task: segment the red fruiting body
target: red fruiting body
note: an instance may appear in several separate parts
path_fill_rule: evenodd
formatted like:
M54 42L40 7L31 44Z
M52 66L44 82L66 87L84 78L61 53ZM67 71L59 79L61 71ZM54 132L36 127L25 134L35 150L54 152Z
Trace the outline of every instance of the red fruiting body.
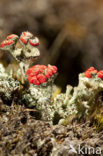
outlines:
M21 36L20 37L20 41L24 44L26 45L28 43L29 39L31 39L33 36L34 35L29 32L22 32Z
M53 74L56 74L57 70L57 67L55 66L50 66L51 71L52 69ZM49 67L48 65L47 67Z
M27 70L26 74L28 77L29 84L30 83L35 85L39 85L46 82L47 82L47 81L51 76L56 74L57 72L57 67L49 65L48 66L42 65L36 65L32 67Z
M6 43L6 45L11 45L15 42L12 40L8 40Z
M12 40L5 40L0 44L0 48L5 48L6 47L14 44L14 41Z
M34 69L32 73L32 75L39 75L37 74L42 73L44 72L39 69Z
M14 34L10 34L12 35L7 36L7 40L12 39L10 40L15 40L19 38L18 35Z
M88 71L85 72L85 77L90 78L91 78L91 73Z
M45 82L46 82L47 79L46 76L43 75L43 74L39 74L38 73L37 78L40 83L41 84Z
M26 37L22 37L21 35L20 40L23 44L27 44L27 39L24 38Z
M27 43L32 46L34 47L39 45L40 42L38 38L33 36L33 34L29 32L22 32L21 37L20 35L20 40L23 44L27 45Z
M99 78L103 79L103 70L102 70L98 72L97 75Z
M20 35L28 38L32 38L33 36L33 34L27 31L28 32L22 32L22 35Z
M97 74L98 71L97 70L96 71L94 67L90 67L89 69L85 71L85 77L90 78L92 77L92 74Z
M38 46L40 42L38 38L36 37L33 39L29 39L29 43L30 45L36 47L34 46Z
M37 68L40 69L38 68L42 69L46 69L46 66L44 65L36 65L31 68L35 69Z
M91 71L92 75L93 73L96 74L97 74L98 71L96 70Z
M40 83L37 79L36 76L30 77L32 76L28 76L29 83L37 85L40 85Z
M94 71L96 69L93 67L91 67L87 70L90 71Z
M35 77L37 76L33 77L33 84L36 85L40 85L40 83L38 79Z
M47 68L47 69L45 73L45 74L47 78L51 77L53 73L52 70L53 69Z
M33 80L31 75L28 76L28 81L31 83L33 83Z
M0 48L4 48L5 46L5 39L2 43L1 41Z

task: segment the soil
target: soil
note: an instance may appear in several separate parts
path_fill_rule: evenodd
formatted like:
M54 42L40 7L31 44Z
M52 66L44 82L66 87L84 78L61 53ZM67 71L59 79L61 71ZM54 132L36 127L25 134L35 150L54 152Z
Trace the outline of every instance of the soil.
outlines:
M74 122L67 125L68 126L56 125L51 125L50 123L38 120L35 113L35 110L26 108L25 106L13 103L9 106L1 102L0 105L0 155L3 156L70 156L81 155L81 156L86 154L89 155L93 155L92 150L89 154L85 149L89 147L94 147L95 151L95 156L96 154L96 149L99 148L103 149L103 131L99 132L98 132L94 126L90 124L90 121L86 121L85 123L78 123ZM80 154L78 154L78 146L82 147L83 149ZM72 146L77 152L77 153L71 151ZM103 153L102 154L97 153L98 155L102 155Z

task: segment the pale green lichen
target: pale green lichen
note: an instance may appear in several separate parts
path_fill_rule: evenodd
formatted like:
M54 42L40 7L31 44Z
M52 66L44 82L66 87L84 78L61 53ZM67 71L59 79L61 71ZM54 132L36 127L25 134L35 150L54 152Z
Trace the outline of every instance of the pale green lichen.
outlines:
M33 60L34 59L39 56L40 56L40 52L39 51L36 47L32 47L28 49L29 48L25 48L25 50L22 46L22 48L18 48L13 50L12 53L10 50L10 52L17 63L18 63L19 67L16 72L15 74L17 75L15 77L19 80L20 80L22 84L24 84L26 80L26 78L25 73L31 64L32 64ZM13 78L13 73L14 75L12 68L11 71L10 71L12 75Z
M60 116L60 120L59 123L64 123L66 120L66 118L69 122L69 118L70 120L72 116L78 118L84 118L88 115L89 115L91 108L94 104L94 107L97 103L95 104L97 96L102 90L103 92L103 83L102 79L101 79L96 76L92 78L88 78L84 76L84 73L83 73L79 75L79 82L78 86L73 88L74 87L68 86L67 87L66 94L62 94L58 95L57 96L54 100L54 104L53 107L54 109L53 118L55 118L55 113L59 115Z
M51 110L50 105L51 105L52 89L52 83L51 85L43 86L35 86L31 84L28 90L23 94L22 99L28 107L34 107L39 111L40 111L42 116L41 119L44 120L48 121L52 120L51 117Z
M94 103L97 96L102 90L103 92L103 83L102 79L101 79L96 76L94 78L90 78L90 79L85 77L84 74L80 74L79 77L79 82L78 87L75 87L74 89L74 93L73 95L74 99L72 99L68 102L73 104L74 103L75 103L77 108L78 114L80 117L86 115L86 114L88 115L90 108Z
M1 63L0 66L0 97L3 99L7 100L11 100L12 98L13 93L20 87L20 83L16 80L12 78L12 76L5 73L5 69Z
M72 115L77 113L76 105L74 103L74 105L70 103L69 102L69 101L72 97L73 87L69 85L67 87L66 94L60 94L56 96L58 97L54 98L54 103L52 109L53 107L53 114L52 112L53 117L52 115L54 124L56 119L57 121L56 117L58 113L59 118L58 116L58 120L60 124L64 122L64 121L68 116L72 116Z
M23 95L23 99L25 99L27 105L30 107L34 106L35 108L41 112L42 118L44 120L48 120L48 121L52 120L54 124L59 122L59 124L63 124L70 121L71 120L75 117L79 119L82 117L83 118L84 118L88 115L89 115L91 107L94 105L95 105L95 100L97 96L103 89L103 83L102 79L101 79L96 76L90 79L85 77L84 74L85 73L83 73L79 75L79 82L78 86L73 88L72 86L68 85L65 94L58 94L55 99L54 97L54 101L53 104L51 100L52 92L52 85L48 84L49 83L44 83L44 86L40 86L30 85L28 92L27 92Z

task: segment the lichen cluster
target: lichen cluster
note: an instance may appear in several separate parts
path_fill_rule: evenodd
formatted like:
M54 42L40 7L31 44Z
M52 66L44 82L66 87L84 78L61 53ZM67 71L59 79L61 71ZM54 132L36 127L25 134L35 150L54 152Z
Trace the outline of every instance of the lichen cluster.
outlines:
M17 96L17 103L24 104L26 106L34 109L40 113L40 119L45 121L49 121L55 124L67 124L74 119L85 119L88 117L97 123L98 127L103 128L103 110L102 102L99 94L103 91L103 70L98 71L93 67L91 67L83 73L79 74L79 79L78 86L74 87L67 85L66 89L66 93L62 93L57 95L54 99L52 97L54 81L57 75L57 67L52 65L38 65L32 66L28 68L28 64L26 62L30 62L29 65L31 64L33 58L34 58L40 55L39 51L36 47L39 43L39 39L32 34L28 32L23 32L20 37L14 34L10 35L2 42L0 46L2 50L8 49L11 53L15 59L15 61L19 64L19 68L16 73L21 77L23 77L23 82L18 79L18 77L14 78L13 75L13 70L10 74L5 73L4 67L0 64L0 96L4 101L11 100L13 96ZM19 40L22 45L22 48L15 48L15 46L18 41ZM18 95L14 93L19 87Z
M22 74L21 82L24 83L25 79L25 73L28 68L37 57L40 56L40 53L37 47L39 44L39 39L36 37L31 33L27 31L28 32L22 32L22 35L21 33L20 38L18 35L14 34L12 34L6 37L6 38L0 45L0 49L5 51L6 50L8 50L8 54L9 52L12 56L15 62L18 63L19 67L19 70L18 68L16 76L20 81L20 77ZM16 46L19 45L19 47Z
M97 102L98 96L103 90L103 76L102 71L97 72L97 70L95 70L92 66L92 70L92 72L90 67L85 73L83 73L79 74L79 81L78 86L73 88L72 86L67 86L66 94L61 94L57 96L54 100L54 117L55 119L55 114L59 116L59 123L64 123L64 124L74 118L79 119L84 119L90 115L97 118L96 116L98 112L98 110L100 115L100 111L99 110L103 108L102 104L101 107L98 101ZM93 113L96 111L96 113L94 114ZM99 102L102 103L102 101Z
M39 39L29 32L22 32L21 36L20 37L14 34L10 35L1 43L0 48L3 50L9 50L9 51L14 58L17 63L19 64L19 68L16 72L16 78L18 81L18 83L20 79L20 84L22 85L22 89L19 90L21 91L17 93L20 94L16 96L21 97L16 99L18 99L17 102L18 103L22 104L23 103L28 107L33 107L40 112L41 116L41 119L44 120L50 121L52 120L51 115L51 110L50 108L52 95L52 91L54 80L57 74L57 67L50 65L44 66L46 65L36 65L30 68L28 68L32 62L34 58L37 58L40 54L38 49L37 48L38 44L39 46ZM18 42L20 42L22 46L21 48L16 48L17 41ZM15 75L14 74L12 70L11 71L11 76ZM29 64L27 63L28 61L29 63Z
M48 85L50 86L45 86L43 87L39 86L35 86L35 87L32 85L30 85L29 90L28 88L27 92L24 93L22 97L22 103L23 101L26 105L27 106L31 108L32 107L36 109L37 109L37 110L40 114L41 115L41 119L45 121L52 121L51 114L52 113L50 108L51 104L52 88L52 86Z
M26 73L28 77L28 82L29 80L30 85L28 89L28 91L26 91L22 97L22 99L26 104L29 107L34 107L41 112L41 116L42 120L52 121L51 115L52 111L51 108L51 104L52 92L54 80L57 74L57 68L55 66L47 65L49 66L41 65L36 65L28 69Z

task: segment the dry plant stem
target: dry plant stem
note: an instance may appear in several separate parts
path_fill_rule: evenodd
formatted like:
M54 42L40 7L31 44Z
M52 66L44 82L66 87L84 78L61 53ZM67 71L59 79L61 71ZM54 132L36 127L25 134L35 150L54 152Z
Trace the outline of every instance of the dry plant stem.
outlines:
M37 110L35 109L24 109L24 111L31 112L37 112Z

